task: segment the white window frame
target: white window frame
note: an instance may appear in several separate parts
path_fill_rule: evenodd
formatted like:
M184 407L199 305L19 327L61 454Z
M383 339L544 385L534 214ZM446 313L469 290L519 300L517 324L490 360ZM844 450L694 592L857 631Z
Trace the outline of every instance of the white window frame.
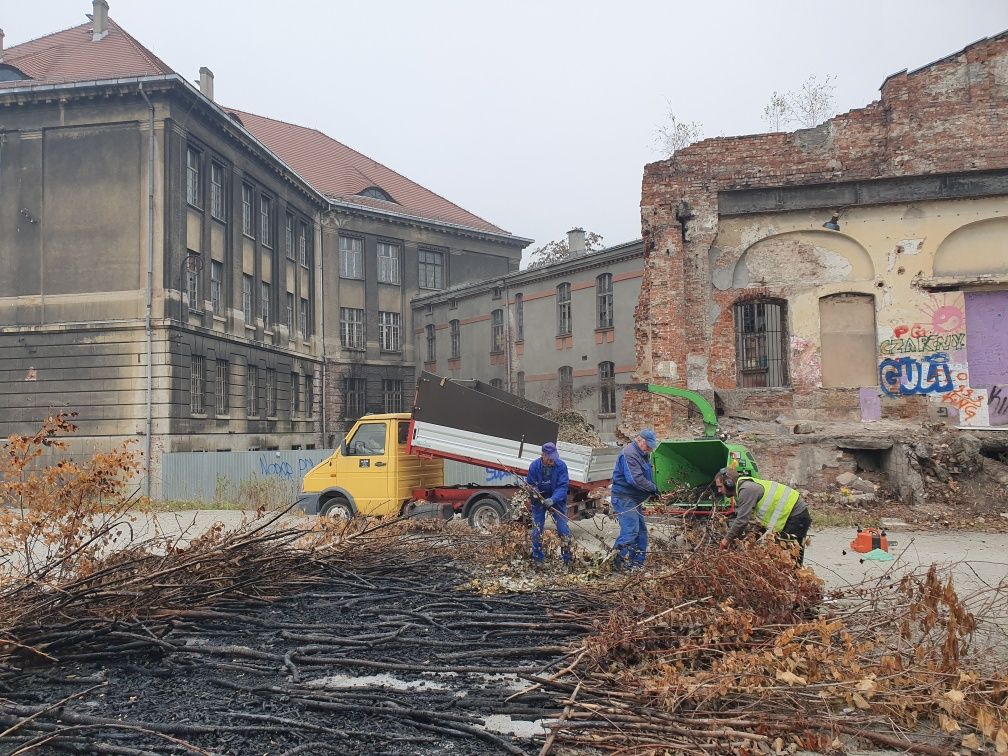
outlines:
M401 314L397 312L385 311L379 311L379 339L381 352L401 352Z
M188 204L198 208L202 208L202 152L198 149L192 146L187 145L186 156L186 196Z
M377 256L378 266L377 279L381 283L400 285L401 281L400 270L400 245L389 242L379 241L377 245Z
M270 318L271 310L270 306L271 292L271 283L263 281L260 287L260 312L262 319L264 329L269 329L271 323Z
M226 221L226 205L225 201L226 187L226 169L224 165L215 161L211 161L210 186L210 204L211 216L220 221Z
M254 203L255 191L251 185L242 183L242 226L243 234L250 238L255 238Z
M310 303L308 299L302 297L299 304L300 308L298 323L302 340L307 341L310 334Z
M212 313L219 316L223 314L223 287L224 265L221 261L211 260L211 284L210 288L211 302Z
M348 279L364 279L364 241L361 237L345 236L340 235L339 239L340 259L340 277Z
M263 246L272 248L273 244L273 226L272 222L273 208L273 199L265 195L260 195L260 207L261 235L260 239Z
M491 354L499 354L504 352L505 346L504 314L502 309L494 309L491 314Z
M340 307L340 334L342 347L346 349L359 350L364 350L366 345L366 336L364 318L364 310L360 308L352 308Z
M254 280L252 276L247 274L242 274L242 306L244 318L247 325L254 325L253 321L254 317L253 312L253 290Z
M596 277L597 313L597 329L612 329L614 325L613 298L613 277L611 273L604 273Z
M569 282L560 283L556 288L557 316L557 336L568 336L572 334L571 308L571 286Z
M460 320L454 319L449 322L451 354L451 359L461 359L461 335Z

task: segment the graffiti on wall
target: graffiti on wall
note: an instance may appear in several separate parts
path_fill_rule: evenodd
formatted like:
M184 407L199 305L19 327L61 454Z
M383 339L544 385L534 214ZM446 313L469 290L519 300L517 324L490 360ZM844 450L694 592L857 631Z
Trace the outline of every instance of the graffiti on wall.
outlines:
M880 354L885 355L890 355L923 352L935 352L940 351L949 352L966 348L966 333L939 334L927 332L917 324L911 328L907 326L898 326L894 331L894 338L885 340L880 343Z
M987 394L987 403L989 419L990 426L1004 426L1008 425L1008 385L994 385L989 387Z
M937 353L918 357L910 356L887 358L879 364L879 384L884 394L890 397L935 394L943 394L953 390L954 385L948 353Z
M258 459L260 474L265 477L274 477L290 481L301 480L308 471L316 464L311 458L301 457L297 460L297 470L295 479L295 467L291 462L284 460L272 460L263 454Z

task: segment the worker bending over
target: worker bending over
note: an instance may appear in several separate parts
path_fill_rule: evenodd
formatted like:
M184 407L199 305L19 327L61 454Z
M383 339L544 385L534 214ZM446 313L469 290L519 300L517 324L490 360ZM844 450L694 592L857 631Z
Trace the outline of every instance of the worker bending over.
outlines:
M542 539L547 509L552 514L561 543L561 552L564 563L568 564L572 561L571 536L567 514L567 502L569 478L567 465L561 460L554 443L548 442L541 447L541 456L530 464L527 483L535 489L540 497L532 497L531 505L533 525L531 531L532 558L538 567L544 564L544 554L542 548Z
M641 509L643 502L657 492L649 454L658 446L655 434L652 429L642 429L632 442L625 446L617 461L612 478L612 508L620 526L620 533L613 546L616 553L615 564L616 569L640 569L645 561L648 543L647 527Z
M804 542L811 524L811 517L807 506L797 490L776 482L749 477L742 477L738 471L723 468L715 475L715 484L721 495L735 497L735 516L726 535L719 544L723 550L730 542L741 537L754 515L767 531L775 533L779 539L794 541L798 544L798 565L803 564Z

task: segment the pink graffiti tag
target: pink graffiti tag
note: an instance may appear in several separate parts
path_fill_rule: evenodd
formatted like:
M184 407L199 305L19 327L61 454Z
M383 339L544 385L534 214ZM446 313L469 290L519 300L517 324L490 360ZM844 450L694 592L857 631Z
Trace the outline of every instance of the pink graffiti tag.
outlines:
M932 326L936 333L951 333L960 330L963 326L964 322L963 313L959 308L952 305L942 305L935 310L932 316Z

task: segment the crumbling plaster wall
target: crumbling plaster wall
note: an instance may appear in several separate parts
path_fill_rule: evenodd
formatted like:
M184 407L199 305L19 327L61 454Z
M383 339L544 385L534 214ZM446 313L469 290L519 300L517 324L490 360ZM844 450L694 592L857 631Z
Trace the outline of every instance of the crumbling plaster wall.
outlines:
M771 418L778 413L861 417L865 398L858 389L821 389L816 361L818 346L818 298L841 290L875 295L880 350L900 326L928 322L926 311L948 318L959 302L954 295L930 295L914 287L914 276L934 275L933 260L941 241L971 222L989 221L1006 213L1005 198L851 207L841 215L841 232L826 232L821 226L836 206L727 218L719 215L719 193L746 188L823 186L845 182L986 170L1008 167L1008 141L1003 139L1003 123L1008 113L1008 34L981 41L915 72L895 74L884 82L880 101L836 117L818 127L794 132L704 140L644 169L641 208L646 267L636 314L638 378L707 390L723 388L748 410ZM780 295L793 302L790 313L794 390L735 390L733 305L742 295ZM627 397L623 410L631 425L652 422L664 433L678 420L675 410L650 398ZM917 393L888 403L892 416L919 416L934 405ZM782 257L776 269L771 263L774 253ZM814 282L806 277L810 269L817 271ZM882 377L875 396L882 393Z

